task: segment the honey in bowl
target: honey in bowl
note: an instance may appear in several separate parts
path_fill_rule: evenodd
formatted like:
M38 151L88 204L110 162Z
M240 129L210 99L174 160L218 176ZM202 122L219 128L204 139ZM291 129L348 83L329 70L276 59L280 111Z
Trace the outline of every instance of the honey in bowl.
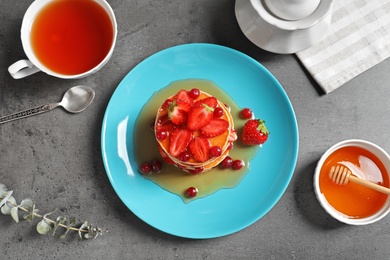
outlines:
M228 155L235 159L239 159L244 161L244 166L240 170L222 169L219 167L215 167L209 171L194 175L189 174L174 166L164 163L160 172L142 176L147 179L152 181L164 189L181 197L183 201L187 203L193 200L208 196L223 188L232 188L238 185L249 171L250 167L250 162L256 155L261 146L245 146L237 139ZM151 128L151 123L155 121L156 113L162 103L169 97L175 94L182 89L188 89L197 88L214 96L230 107L235 127L239 136L246 121L239 117L241 109L230 96L226 94L223 90L211 81L198 79L187 79L173 82L166 87L154 93L141 110L135 123L134 134L134 152L135 162L139 165L145 162L155 160L161 160L161 156L158 150L158 144L156 140L154 132ZM185 190L190 187L196 187L198 192L195 198L189 198L185 196ZM260 171L253 174L262 174Z
M39 61L50 70L57 73L65 75L77 75L89 71L101 63L109 52L113 43L114 37L114 31L112 22L108 14L102 6L96 2L91 0L58 0L52 1L42 8L36 16L31 27L31 42L32 48Z
M333 151L325 160L321 168L319 178L319 185L320 191L325 197L327 201L334 209L351 219L358 219L370 217L379 211L385 204L388 196L387 195L374 190L352 182L345 185L340 185L336 184L330 179L329 174L330 168L335 165L339 165L346 166L351 169L353 174L372 182L389 188L389 175L384 165L374 154L367 150L356 146L345 146Z

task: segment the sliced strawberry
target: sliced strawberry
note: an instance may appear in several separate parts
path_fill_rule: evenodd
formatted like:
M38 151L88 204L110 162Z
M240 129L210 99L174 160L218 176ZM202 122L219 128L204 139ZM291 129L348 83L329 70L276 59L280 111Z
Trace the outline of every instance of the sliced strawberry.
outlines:
M223 119L215 118L217 119L212 119L209 124L204 127L200 129L203 135L207 137L214 137L220 135L225 132L229 127L229 122Z
M184 101L178 100L175 99L169 106L168 111L168 116L169 120L178 125L181 125L187 122L188 114L188 113L191 109L191 105Z
M169 132L173 131L173 129L177 128L177 125L172 122L168 119L168 115L166 114L158 118L156 126L156 130L165 131Z
M210 107L215 108L218 106L218 102L216 98L214 97L207 97L207 98L199 100L194 103L194 107L198 107L203 105L201 104L205 104Z
M189 93L187 93L189 92L185 90L181 90L175 95L174 99L176 99L178 101L186 102L192 106L194 101L191 97Z
M175 157L185 150L191 141L193 136L191 132L185 129L179 129L179 128L174 130L171 134L170 138L169 153L173 156Z
M194 138L189 145L189 148L193 156L194 156L196 160L200 162L204 162L208 160L209 158L209 152L211 145L209 141L206 137L202 136L201 136Z
M188 116L188 119L187 124L188 130L193 131L202 128L210 123L210 122L213 118L213 114L214 108L211 107L205 104L200 105L202 106L195 107L191 110Z

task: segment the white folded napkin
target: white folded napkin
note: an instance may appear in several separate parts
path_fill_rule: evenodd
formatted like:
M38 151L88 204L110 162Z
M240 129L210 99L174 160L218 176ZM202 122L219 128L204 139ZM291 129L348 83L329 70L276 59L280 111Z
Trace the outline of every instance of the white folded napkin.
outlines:
M390 0L335 0L333 7L332 20L330 29L322 41L308 49L295 53L309 72L326 93L329 93L353 78L389 57L390 55Z

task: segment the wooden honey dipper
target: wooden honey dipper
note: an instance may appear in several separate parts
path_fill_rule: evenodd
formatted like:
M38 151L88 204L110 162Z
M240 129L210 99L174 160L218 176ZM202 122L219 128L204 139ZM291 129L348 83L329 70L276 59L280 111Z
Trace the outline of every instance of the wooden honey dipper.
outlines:
M332 166L329 172L329 176L332 180L335 183L339 185L343 185L347 184L349 180L353 182L364 186L375 190L386 194L390 195L390 189L380 185L359 178L353 175L352 176L351 170L346 167L338 165L336 166Z

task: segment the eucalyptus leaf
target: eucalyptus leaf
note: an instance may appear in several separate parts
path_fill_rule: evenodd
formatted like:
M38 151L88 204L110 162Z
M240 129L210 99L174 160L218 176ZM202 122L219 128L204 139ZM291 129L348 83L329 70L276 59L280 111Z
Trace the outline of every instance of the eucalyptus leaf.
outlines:
M5 196L6 192L7 194L7 189L5 185L0 183L0 198L6 197Z
M38 233L39 233L43 235L47 234L52 228L51 223L46 220L47 219L43 219L37 224L36 228Z
M27 198L23 200L22 201L19 206L24 208L25 209L29 210L33 207L34 203L33 202L30 198Z
M82 230L83 232L88 225L88 223L86 220L80 227L78 231L79 240L82 240L83 239L82 232Z
M69 221L69 225L67 225L66 231L59 237L62 239L66 238L67 235L70 229L70 227L71 227L75 226L76 222L76 218L75 217L71 217Z
M102 229L98 227L97 227L93 230L95 230L95 234L94 239L98 237L100 235L102 235Z
M9 191L5 193L4 196L5 197L1 196L1 198L4 198L0 201L0 208L6 203L11 196L13 192L14 191Z
M48 216L52 214L59 209L56 208L52 210L52 211L45 214L43 216L44 219L48 217Z
M3 206L1 209L1 211L4 215L8 215L11 214L11 209L15 207L15 205L17 205L15 198L12 196L11 195L8 199L8 200Z
M95 234L95 230L91 224L87 226L88 231L89 232L85 234L84 237L87 239L93 238Z
M10 213L15 222L18 223L19 221L18 210L19 212L18 207L14 207L12 208L11 209Z
M29 213L24 215L24 219L28 221L32 221L33 220L35 215L39 210L37 209L35 209L35 204L33 203L32 207L28 209L29 211Z
M72 217L70 218L70 222L69 226L75 226L76 224L76 218L74 217Z
M67 218L62 216L58 216L60 217L57 217L56 222L55 222L52 234L54 236L56 231L58 228L60 224L64 224L67 220Z

